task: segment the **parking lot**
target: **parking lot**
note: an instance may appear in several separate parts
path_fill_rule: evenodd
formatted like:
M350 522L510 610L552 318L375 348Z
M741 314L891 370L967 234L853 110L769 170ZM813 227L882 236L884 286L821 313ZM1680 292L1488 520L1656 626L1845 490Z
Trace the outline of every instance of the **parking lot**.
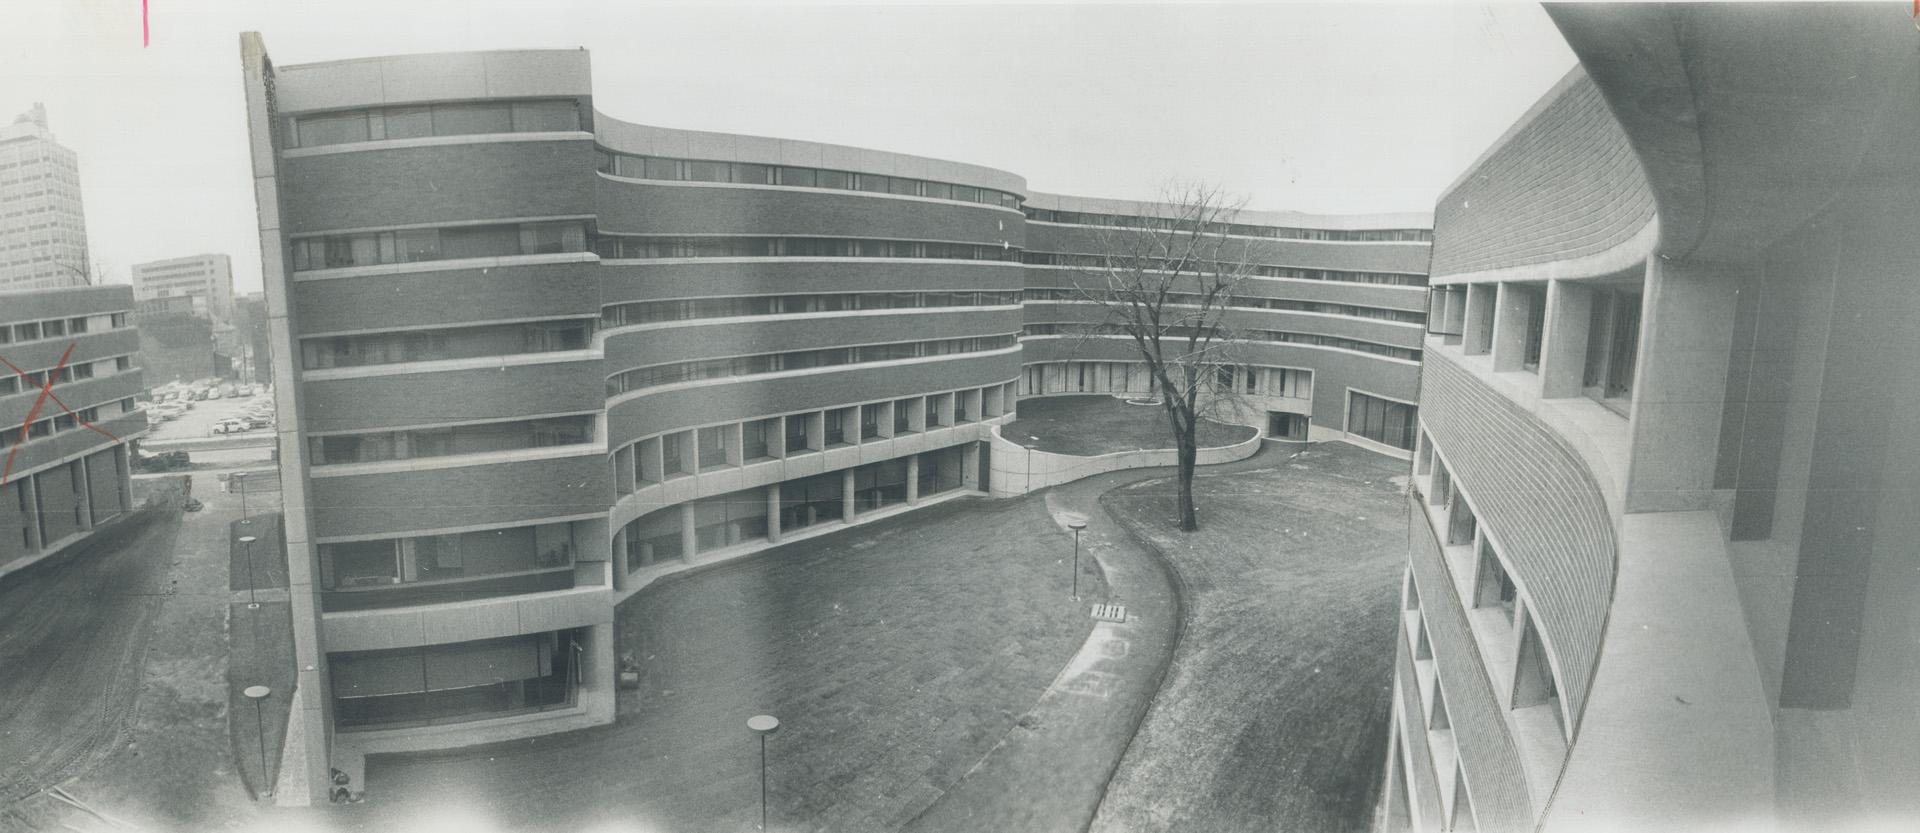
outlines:
M148 436L148 440L173 440L211 437L213 427L223 420L238 417L246 410L255 397L242 396L192 402L193 407L177 418L164 422L150 418L153 428ZM258 432L266 429L251 429Z

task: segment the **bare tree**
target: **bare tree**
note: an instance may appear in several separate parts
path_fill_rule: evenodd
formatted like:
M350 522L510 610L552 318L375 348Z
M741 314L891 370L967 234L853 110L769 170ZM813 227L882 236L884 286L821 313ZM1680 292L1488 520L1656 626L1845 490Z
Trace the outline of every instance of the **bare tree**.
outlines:
M1192 485L1198 450L1197 429L1202 418L1235 408L1233 348L1237 342L1224 317L1253 268L1248 241L1225 235L1246 200L1204 183L1172 183L1163 188L1162 203L1141 206L1132 218L1116 218L1097 234L1098 251L1075 280L1078 297L1103 307L1103 320L1084 329L1082 337L1126 337L1147 369L1178 450L1179 529L1193 532L1199 525Z

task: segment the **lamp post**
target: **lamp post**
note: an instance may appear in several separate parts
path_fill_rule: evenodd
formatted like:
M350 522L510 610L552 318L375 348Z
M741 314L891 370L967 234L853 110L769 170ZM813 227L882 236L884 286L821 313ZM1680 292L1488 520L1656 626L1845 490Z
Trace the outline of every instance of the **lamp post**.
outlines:
M778 731L780 724L778 719L770 715L757 715L747 721L748 728L759 736L761 756L761 821L758 829L764 831L767 824L767 766L766 743L768 737Z
M255 582L252 549L253 544L258 538L250 536L241 536L238 540L245 548L249 586L249 609L258 609L259 605L255 597Z
M1032 454L1038 444L1034 442L1030 441L1022 444L1027 451L1026 458L1026 467L1025 480L1023 493L1031 493L1032 461Z
M253 702L256 708L256 725L262 773L262 782L263 794L269 796L273 795L273 787L271 782L265 743L262 713L262 702L273 693L269 687L261 685L253 685L243 690L243 695Z
M238 490L242 506L242 514L241 523L248 523L246 507L246 497L245 484L247 476L247 472L235 472L230 475L229 479L234 482Z
M1079 575L1078 560L1080 549L1080 534L1088 527L1084 521L1074 521L1067 524L1074 534L1074 548L1072 590L1071 599L1075 601L1079 600L1077 589L1078 575Z

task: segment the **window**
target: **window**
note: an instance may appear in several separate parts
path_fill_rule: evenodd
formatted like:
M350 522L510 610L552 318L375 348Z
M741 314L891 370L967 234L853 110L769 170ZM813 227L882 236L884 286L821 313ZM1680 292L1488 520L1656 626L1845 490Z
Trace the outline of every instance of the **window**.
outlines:
M825 188L844 189L852 188L853 175L846 172L826 170L819 170L817 174L817 187Z
M894 432L896 436L912 432L911 423L911 415L917 400L911 399L902 399L894 402Z
M1514 619L1517 588L1501 563L1490 542L1482 538L1480 548L1479 570L1477 579L1474 606L1481 608L1493 607L1501 610L1510 625Z
M544 132L577 131L581 129L580 121L577 107L573 101L563 100L518 102L511 104L513 128L516 132Z
M662 455L663 471L665 475L670 476L686 473L684 454L685 434L680 433L662 435L660 444Z
M880 434L879 427L882 409L885 405L878 403L861 405L861 430L860 435L862 440L877 438Z
M748 461L771 457L769 445L770 438L778 431L777 418L764 420L755 420L743 424L743 459Z
M1417 406L1379 398L1355 391L1350 391L1346 431L1364 438L1408 451L1413 450L1417 413Z
M368 119L364 111L344 114L301 117L297 121L297 145L304 147L311 147L365 141L369 139Z
M1598 289L1593 293L1587 350L1583 374L1583 386L1587 395L1619 411L1631 397L1636 367L1639 332L1641 299L1637 291Z
M432 111L435 132L439 135L470 135L513 132L512 112L509 105L496 103L464 104L434 105Z
M731 426L718 426L698 429L698 462L701 469L728 465L727 434L731 431Z
M23 342L41 339L41 331L39 322L30 322L15 325L13 329L15 341Z
M468 226L447 228L440 231L440 242L443 258L450 259L511 256L522 253L522 241L519 229L513 226Z
M809 415L803 414L785 416L785 431L784 436L786 452L789 456L798 453L812 450L808 436L808 427Z
M402 107L386 109L383 116L385 139L404 139L428 137L435 134L431 107Z
M774 170L772 166L747 163L733 163L731 173L733 182L747 184L774 184Z
M691 181L710 182L728 182L731 177L728 163L723 162L691 160L684 163L686 167L686 179Z
M1515 709L1544 705L1549 707L1564 737L1565 723L1561 713L1557 685L1537 625L1532 616L1528 616L1523 624L1518 665L1515 676L1512 704Z
M783 186L816 187L817 179L815 170L806 168L781 167L778 173L778 184Z
M830 409L824 412L824 442L826 446L844 445L846 441L844 421L845 413L842 409Z
M1529 287L1515 287L1521 294L1526 322L1522 360L1522 369L1538 373L1543 344L1545 310L1545 292Z

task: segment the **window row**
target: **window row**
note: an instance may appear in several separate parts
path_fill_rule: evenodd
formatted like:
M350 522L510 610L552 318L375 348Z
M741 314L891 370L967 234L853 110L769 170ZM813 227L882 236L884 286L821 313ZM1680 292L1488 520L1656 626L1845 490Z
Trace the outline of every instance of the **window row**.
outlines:
M1431 229L1376 229L1358 230L1282 227L1233 223L1208 223L1204 233L1300 240L1390 242L1399 241L1432 242ZM1022 207L1024 212L1030 220L1060 224L1159 229L1192 229L1193 220L1177 220L1173 218L1079 212Z
M1016 305L1020 300L1019 293L1008 291L960 291L954 292L828 293L766 296L748 296L639 302L609 306L603 309L602 326L606 328L653 323L711 318L845 311Z
M1011 334L783 352L730 358L680 362L640 368L608 377L607 393L609 397L636 390L688 381L746 376L814 368L1007 349L1017 345L1015 337Z
M1423 351L1341 337L1270 330L1238 329L1231 334L1235 340L1283 343L1328 347L1372 354L1408 361L1419 362ZM1128 329L1122 324L1045 323L1031 323L1023 325L1020 335L1024 337L1046 336L1128 336ZM1185 338L1192 328L1168 327L1162 335L1172 338Z
M805 167L629 155L602 150L598 170L619 177L654 180L750 184L860 191L988 204L1018 209L1024 199L1020 195L984 188L905 177Z
M1407 451L1413 451L1417 429L1417 406L1385 399L1349 390L1346 431L1350 434Z
M335 725L342 731L441 725L571 707L585 674L578 658L585 653L586 628L404 649L329 654L328 660Z
M594 417L587 414L553 418L494 422L446 427L309 437L313 465L317 466L479 454L526 449L586 444L594 441Z
M326 235L291 240L294 271L459 259L590 251L591 228L584 220L530 223L462 226Z
M1028 364L1023 367L1020 395L1042 395L1066 393L1104 393L1158 396L1159 384L1144 363L1119 361L1071 361ZM1210 391L1243 395L1306 398L1312 397L1312 371L1292 368L1218 364L1204 381Z
M37 391L46 385L50 376L55 386L111 374L127 372L133 370L132 356L128 355L93 361L70 364L55 371L51 369L27 372L24 379L10 367L0 369L0 392L0 396Z
M690 237L649 237L601 235L594 249L604 259L811 257L851 258L855 257L1017 261L1019 250L1000 245L917 241L840 238L734 236Z
M476 578L509 573L569 568L578 554L573 523L561 522L492 530L319 545L323 587L329 590L387 587L412 583Z
M584 129L579 107L574 99L539 99L527 100L399 106L296 116L288 119L289 128L284 134L289 148L312 147L390 139L525 132L579 131Z
M565 320L402 332L310 338L301 341L303 367L309 370L426 361L474 358L587 349L591 345L592 323L586 320Z
M1372 307L1234 295L1216 301L1232 308L1321 313L1407 323L1423 323L1427 317L1422 312ZM1024 291L1023 300L1031 302L1079 302L1088 299L1076 289L1046 288L1029 288ZM1177 292L1166 295L1169 303L1185 305L1196 305L1203 299L1199 294Z
M625 525L623 539L630 572L665 562L832 522L852 521L856 515L905 503L920 498L965 487L965 446L957 446L782 482L776 485L708 497L649 513Z
M1009 385L992 386L750 420L668 433L640 440L617 451L614 456L616 490L621 494L630 493L636 484L657 483L703 471L789 457L839 447L922 432L933 428L970 423L1005 415L1014 397Z
M128 315L122 311L110 314L49 319L0 326L0 345L60 338L88 333L94 328L121 329L129 326Z
M1208 263L1190 264L1183 270L1190 273L1199 269L1216 270L1225 275L1244 270L1249 275L1257 277L1314 280L1382 285L1423 287L1428 285L1425 275L1308 268L1260 264L1242 267L1238 264ZM1062 267L1098 271L1111 267L1130 268L1133 264L1117 260L1111 261L1102 255L1025 251L1020 256L1025 265Z
M52 417L35 421L22 428L10 426L0 433L0 449L31 442L35 440L98 423L99 419L99 406L79 409L72 414L62 413ZM119 403L123 413L131 409L132 399Z
M1563 741L1567 733L1567 723L1561 707L1557 681L1550 666L1538 623L1526 604L1519 600L1517 585L1467 499L1462 494L1445 463L1433 449L1430 436L1424 438L1416 459L1416 473L1430 472L1427 503L1438 509L1442 528L1436 531L1447 548L1458 548L1444 557L1447 570L1464 576L1472 592L1466 606L1475 611L1492 611L1498 619L1473 618L1469 625L1477 640L1494 634L1503 638L1519 637L1517 661L1512 668L1509 708L1516 710L1545 705ZM1484 656L1515 656L1503 650L1488 651L1482 642ZM1408 609L1418 608L1417 594L1409 594Z

